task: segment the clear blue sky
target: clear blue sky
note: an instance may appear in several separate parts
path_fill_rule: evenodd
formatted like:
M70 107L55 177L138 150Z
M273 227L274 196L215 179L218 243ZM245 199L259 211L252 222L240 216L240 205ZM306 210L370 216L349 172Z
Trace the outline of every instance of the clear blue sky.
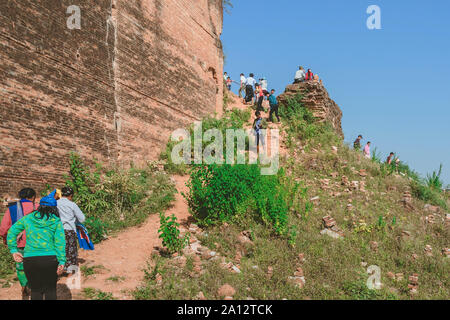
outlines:
M264 74L268 79L270 88L275 88L279 95L291 81L299 65L310 68L321 77L331 96L343 110L343 127L346 142L352 142L359 133L385 156L391 151L395 152L414 169L423 175L437 169L442 162L444 166L443 178L446 185L450 183L450 0L419 1L408 0L347 0L343 1L329 0L302 1L286 0L272 1L266 0L234 0L231 14L225 14L224 30L222 38L226 57L225 70L237 81L240 73L255 73L257 79ZM366 12L369 5L378 5L381 10L381 30L369 30L365 24L369 16Z

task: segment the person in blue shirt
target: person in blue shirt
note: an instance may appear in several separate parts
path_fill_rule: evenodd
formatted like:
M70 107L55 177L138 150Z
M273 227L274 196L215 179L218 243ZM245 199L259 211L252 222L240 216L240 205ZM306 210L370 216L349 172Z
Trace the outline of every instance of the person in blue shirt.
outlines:
M279 105L277 99L275 95L275 91L276 90L272 89L270 95L267 93L268 98L270 107L269 120L269 121L273 122L273 117L272 119L273 114L274 112L276 116L279 123L280 121L280 119L278 113L278 109Z
M261 113L260 111L256 111L255 116L256 114L256 119L254 120L253 127L255 134L256 143L257 149L257 153L259 153L259 149L260 141L264 149L265 143L265 138L262 132L261 133L262 127L262 120Z

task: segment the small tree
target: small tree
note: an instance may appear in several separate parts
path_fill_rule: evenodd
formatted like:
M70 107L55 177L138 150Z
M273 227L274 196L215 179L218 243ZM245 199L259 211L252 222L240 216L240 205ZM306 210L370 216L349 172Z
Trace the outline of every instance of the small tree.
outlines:
M177 222L177 218L172 214L170 217L166 217L164 213L160 212L160 227L158 231L159 233L159 238L161 238L163 246L167 248L168 252L171 254L181 251L189 242L189 234L187 234L182 238L180 238L180 232L178 228L180 224Z

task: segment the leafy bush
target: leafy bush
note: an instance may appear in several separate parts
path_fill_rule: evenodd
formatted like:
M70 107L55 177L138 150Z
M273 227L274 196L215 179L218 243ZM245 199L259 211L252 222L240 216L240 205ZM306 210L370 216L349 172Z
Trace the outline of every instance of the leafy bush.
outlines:
M170 182L169 177L163 172L158 171L156 164L150 163L144 170L132 169L127 170L116 168L105 171L99 163L93 171L84 163L79 155L71 152L70 159L70 176L66 177L66 184L75 190L74 200L87 217L86 224L93 242L97 243L104 239L108 231L117 230L136 225L143 222L149 214L168 208L174 199L175 188Z
M234 109L230 111L226 111L223 117L219 119L208 116L202 120L202 130L201 134L202 138L205 132L211 129L215 129L219 130L224 138L223 143L223 155L226 155L226 129L243 129L244 125L251 119L251 112L247 110ZM174 174L180 174L182 175L187 173L190 166L183 163L181 164L174 164L171 157L172 151L175 145L176 145L180 142L169 140L164 151L160 154L160 159L165 162L164 169L168 172ZM194 141L195 129L193 124L188 129L191 141L191 152L190 159L194 160ZM202 150L212 142L202 141ZM248 139L246 139L246 148L248 145ZM237 146L235 143L235 155Z
M15 272L15 264L11 254L10 253L7 247L1 243L0 244L0 279L12 274Z
M193 167L188 185L190 194L184 195L188 202L191 212L198 222L203 225L212 225L231 221L237 215L251 211L264 222L271 225L277 233L283 235L287 233L288 221L287 217L288 209L286 202L286 192L282 187L279 180L282 171L276 176L262 176L258 165L200 165Z
M163 246L167 249L170 254L181 251L185 246L189 244L189 235L187 234L182 238L180 238L180 232L178 228L180 224L178 223L176 218L173 214L169 217L166 217L164 213L160 212L160 227L158 231L159 233L159 238L161 238Z
M423 183L419 181L411 181L410 186L412 191L412 195L419 199L429 203L435 205L442 207L442 208L447 209L447 205L445 201L442 196L441 192L429 187Z
M107 238L108 230L108 224L97 218L94 218L90 217L88 218L87 218L84 224L89 231L89 235L91 239L91 241L95 244L99 243L102 241Z

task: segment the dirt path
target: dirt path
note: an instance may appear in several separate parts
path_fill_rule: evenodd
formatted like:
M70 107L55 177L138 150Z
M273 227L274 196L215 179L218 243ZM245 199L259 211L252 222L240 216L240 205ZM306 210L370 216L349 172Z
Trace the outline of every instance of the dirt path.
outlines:
M95 251L88 251L80 250L79 254L81 266L101 266L94 270L94 274L87 277L82 277L81 288L92 288L111 293L117 299L132 299L130 291L138 287L144 276L143 270L146 266L151 256L151 252L155 246L161 246L161 241L158 237L159 216L154 214L141 226L127 229L116 236L96 245ZM166 215L175 214L179 222L184 224L189 216L187 203L180 193L188 191L185 185L189 176L173 176L178 191L173 207L166 211ZM58 284L58 299L83 299L84 295L79 289L69 290L66 284L68 278L61 278ZM11 288L0 288L0 300L14 300L21 299L19 283L15 282Z

